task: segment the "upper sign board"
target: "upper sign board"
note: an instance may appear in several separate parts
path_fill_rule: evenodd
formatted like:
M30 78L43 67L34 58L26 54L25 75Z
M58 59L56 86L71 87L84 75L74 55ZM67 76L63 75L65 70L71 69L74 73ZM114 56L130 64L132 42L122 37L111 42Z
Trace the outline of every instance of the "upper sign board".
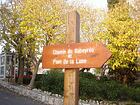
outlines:
M73 43L69 44L55 45L45 46L43 49L43 57L42 62L43 68L97 68L102 67L103 64L110 58L111 54L109 50L101 43L97 42L89 42L87 43Z

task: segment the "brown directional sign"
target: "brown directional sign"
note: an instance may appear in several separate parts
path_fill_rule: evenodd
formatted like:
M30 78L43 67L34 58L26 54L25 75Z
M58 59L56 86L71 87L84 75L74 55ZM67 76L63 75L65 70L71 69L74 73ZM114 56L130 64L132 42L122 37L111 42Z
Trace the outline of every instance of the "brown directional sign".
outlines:
M43 63L43 68L93 68L98 68L100 67L110 58L111 54L109 50L101 43L97 42L90 42L85 43L75 43L59 45L55 45L45 46L43 49L43 58L42 65Z

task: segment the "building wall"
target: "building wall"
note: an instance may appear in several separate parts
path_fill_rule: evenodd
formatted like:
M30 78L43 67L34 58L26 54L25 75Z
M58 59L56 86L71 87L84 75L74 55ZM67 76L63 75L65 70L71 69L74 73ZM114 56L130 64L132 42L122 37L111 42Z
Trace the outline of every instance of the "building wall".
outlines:
M5 77L5 54L3 53L1 54L0 55L0 79L6 78Z
M3 79L7 77L7 75L8 77L10 73L9 69L9 65L11 64L12 53L6 53L2 52L0 55L0 79Z

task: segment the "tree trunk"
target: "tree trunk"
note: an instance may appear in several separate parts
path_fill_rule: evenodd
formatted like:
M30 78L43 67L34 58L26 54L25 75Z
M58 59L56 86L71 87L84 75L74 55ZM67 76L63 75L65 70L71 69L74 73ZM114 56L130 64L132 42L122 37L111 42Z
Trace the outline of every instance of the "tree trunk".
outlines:
M127 79L128 81L127 75L124 75L123 78L123 84L127 85Z
M28 86L29 89L33 89L34 88L34 84L35 80L38 70L40 63L39 61L35 66L33 76L32 74L32 78L29 85Z
M24 70L24 57L22 57L22 54L19 54L18 57L18 62L19 60L18 65L18 82L19 84L23 84L23 80Z
M14 72L14 54L12 53L11 63L10 68L10 82L11 82L15 83Z

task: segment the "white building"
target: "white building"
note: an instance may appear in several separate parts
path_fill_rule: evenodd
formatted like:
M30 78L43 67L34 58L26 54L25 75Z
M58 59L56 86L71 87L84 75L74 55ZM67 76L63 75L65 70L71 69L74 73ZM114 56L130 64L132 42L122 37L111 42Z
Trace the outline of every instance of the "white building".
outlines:
M10 72L9 71L9 65L11 64L12 54L11 52L5 53L6 52L2 52L0 55L0 79L4 79L9 76Z

